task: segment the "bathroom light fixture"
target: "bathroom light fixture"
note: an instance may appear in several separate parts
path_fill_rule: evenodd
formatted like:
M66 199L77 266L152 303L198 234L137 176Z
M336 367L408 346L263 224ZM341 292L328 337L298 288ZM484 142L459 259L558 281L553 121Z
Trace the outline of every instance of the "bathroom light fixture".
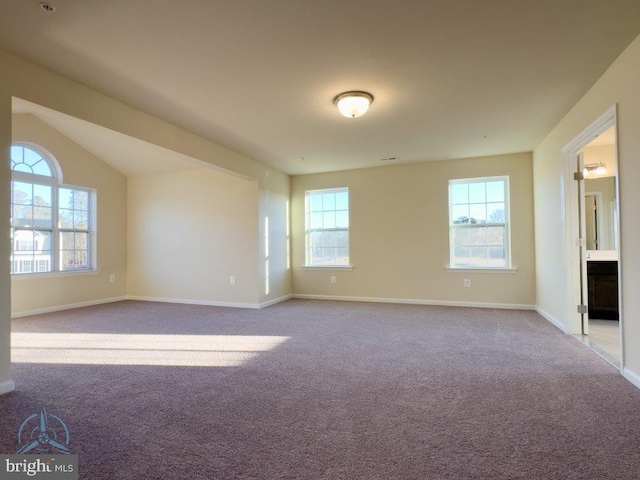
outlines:
M605 165L601 162L600 162L596 164L592 164L586 165L585 164L583 173L586 178L586 176L595 175L603 175L607 173L607 169Z
M356 118L362 116L368 109L370 104L373 102L374 98L372 94L362 91L350 91L339 94L332 100L342 115L348 118Z

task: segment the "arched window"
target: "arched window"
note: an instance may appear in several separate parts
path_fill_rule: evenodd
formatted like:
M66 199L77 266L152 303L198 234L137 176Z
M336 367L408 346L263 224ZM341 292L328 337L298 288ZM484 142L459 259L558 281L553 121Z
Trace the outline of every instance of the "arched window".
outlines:
M11 148L11 165L12 171L11 194L11 233L12 239L11 274L25 274L75 270L91 270L91 244L92 234L91 227L92 197L90 189L61 185L62 176L60 168L53 158L36 147L19 144L14 144Z

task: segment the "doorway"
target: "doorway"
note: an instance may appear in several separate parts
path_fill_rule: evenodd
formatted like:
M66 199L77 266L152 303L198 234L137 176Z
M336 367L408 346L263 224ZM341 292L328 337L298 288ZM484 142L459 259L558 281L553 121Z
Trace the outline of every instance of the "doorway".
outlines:
M620 257L618 201L619 191L616 133L616 110L614 105L586 130L563 149L564 169L564 214L566 233L567 291L567 332L574 335L619 369L623 369L622 332L622 317L620 309Z

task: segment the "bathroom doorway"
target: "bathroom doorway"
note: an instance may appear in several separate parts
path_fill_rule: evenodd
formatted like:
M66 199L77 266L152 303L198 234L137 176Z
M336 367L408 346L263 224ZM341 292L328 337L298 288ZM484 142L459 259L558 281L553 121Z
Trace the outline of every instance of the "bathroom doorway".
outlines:
M565 253L567 277L567 332L575 336L619 369L624 368L624 355L621 338L624 324L620 307L620 294L619 191L616 134L616 106L614 105L590 126L563 149L564 204L563 217L565 228Z
M586 284L586 298L582 301L587 307L587 328L583 330L583 341L619 369L621 354L618 278L619 266L618 238L617 163L615 126L611 126L599 135L577 153L582 155L584 183L583 190L584 251L586 268L582 275L582 282Z

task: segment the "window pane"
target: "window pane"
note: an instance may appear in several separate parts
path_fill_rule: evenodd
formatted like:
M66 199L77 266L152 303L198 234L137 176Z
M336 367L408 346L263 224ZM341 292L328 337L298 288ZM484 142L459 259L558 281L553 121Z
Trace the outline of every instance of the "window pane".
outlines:
M486 202L485 185L484 181L481 183L471 183L469 186L469 203L482 203Z
M487 245L504 245L505 227L487 227Z
M52 227L52 209L48 207L33 207L34 226L37 227L44 228L48 228Z
M348 197L348 192L340 192L335 194L336 196L336 210L348 210L349 206Z
M15 204L28 205L32 205L33 201L33 185L28 183L20 182L13 182L13 197L12 202Z
M469 261L470 251L469 247L454 247L454 256L453 260L454 266L469 266Z
M336 227L336 215L334 211L330 211L332 212L324 212L323 215L323 228L328 229L332 229Z
M12 226L19 227L31 227L33 223L33 207L29 206L15 205L12 210Z
M48 163L43 159L36 163L32 166L33 172L33 173L37 175L41 175L49 177L53 176L52 175L51 169Z
M311 194L310 197L311 211L313 212L317 212L322 211L322 195L320 194Z
M58 196L59 208L69 209L73 209L73 199L72 190L65 188L60 188L58 191Z
M28 164L29 166L33 166L37 163L42 159L41 155L36 152L35 151L28 148L23 147L24 151L24 163Z
M451 184L451 203L455 205L456 204L464 204L468 203L469 199L468 184Z
M451 207L452 213L452 223L456 224L460 224L469 223L469 209L468 205L455 205Z
M337 241L336 246L339 248L348 248L349 244L348 232L346 231L339 231L337 232L336 233Z
M16 163L20 163L23 162L23 148L18 146L11 146L11 160Z
M487 202L504 202L504 197L505 181L493 181L491 182L487 182L486 186L487 188Z
M504 247L488 247L488 266L493 267L506 267L506 251Z
M491 223L506 223L505 207L505 203L487 203L487 211L488 215L487 220Z
M74 228L79 229L88 229L88 211L81 211L77 210L75 211L74 212Z
M337 240L336 235L337 232L333 231L327 231L323 232L323 247L336 247Z
M86 191L78 190L74 190L73 195L74 202L72 207L77 210L88 211L89 199L89 193Z
M63 209L59 209L59 213L58 222L60 228L70 229L73 228L73 210Z
M337 212L336 213L336 228L348 228L349 226L349 215L348 211L339 211Z
M482 227L475 228L473 227L460 227L453 229L453 241L455 246L462 246L483 245L487 245L487 233L486 228Z
M470 220L471 223L486 223L486 204L473 204L469 206Z
M52 187L45 185L33 184L33 201L34 205L41 206L45 206L52 207Z
M322 213L320 212L315 212L311 214L311 218L310 227L312 229L321 229L323 225Z
M487 266L487 247L470 247L470 264L474 266Z
M88 247L88 234L83 232L76 232L75 235L75 249L78 250L86 250Z
M337 248L336 251L336 264L341 265L348 265L349 263L349 258L348 249L346 248Z
M60 250L71 250L75 249L75 236L73 232L60 232Z
M325 211L331 210L335 210L335 200L336 194L334 193L331 193L327 194L323 194L323 202L322 209Z

